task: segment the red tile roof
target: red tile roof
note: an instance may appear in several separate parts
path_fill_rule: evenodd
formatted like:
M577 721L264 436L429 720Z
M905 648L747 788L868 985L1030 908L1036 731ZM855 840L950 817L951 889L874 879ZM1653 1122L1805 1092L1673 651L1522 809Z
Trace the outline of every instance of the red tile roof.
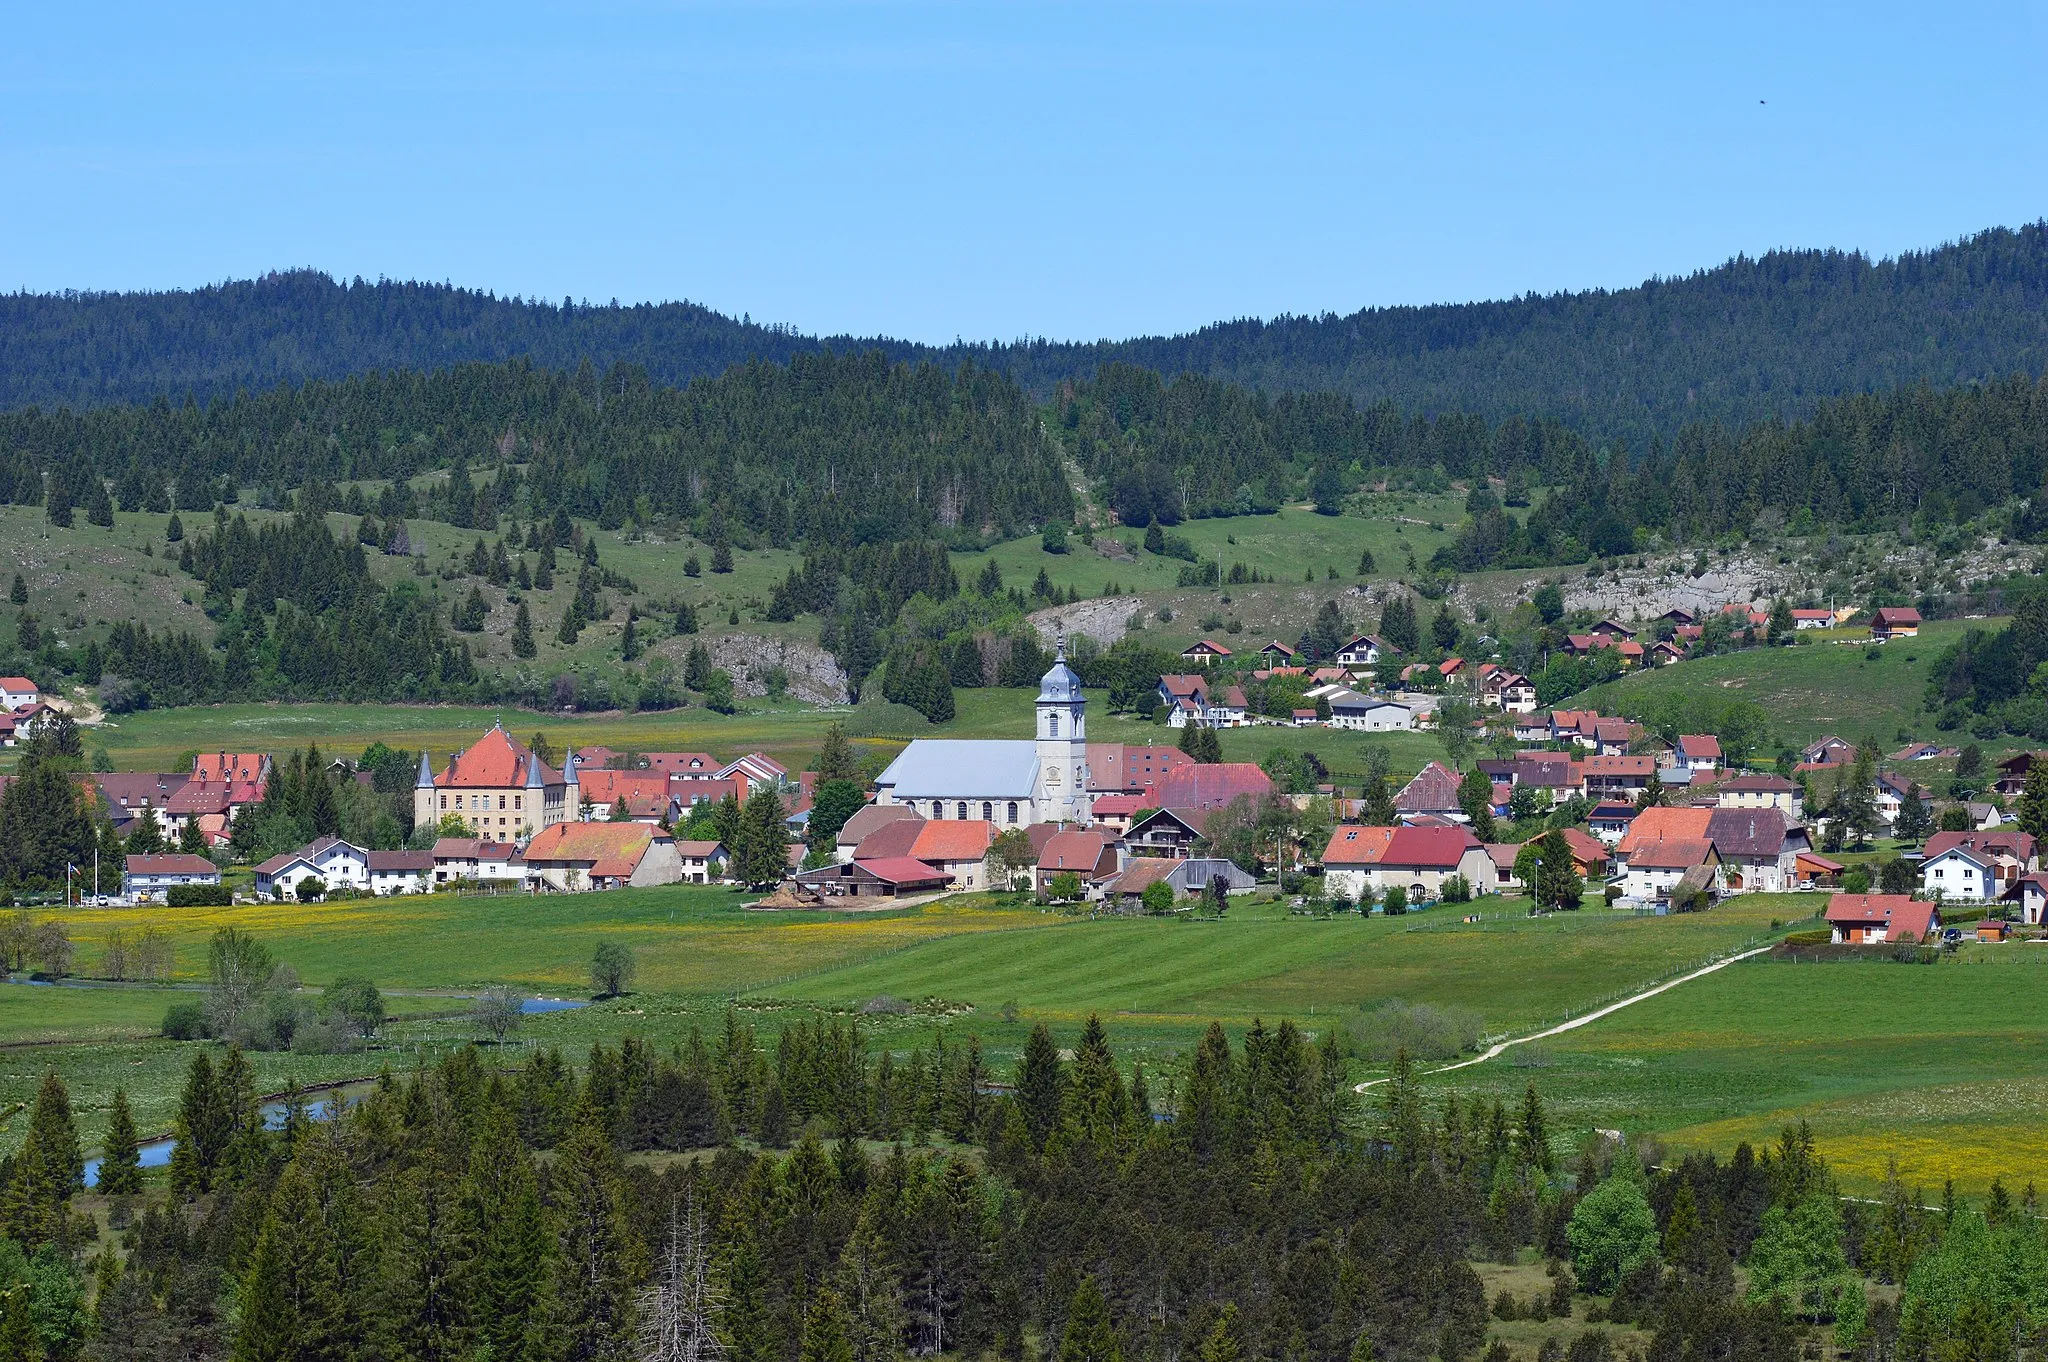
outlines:
M1391 827L1373 826L1341 826L1334 831L1322 857L1324 866L1365 865L1378 864L1397 830Z
M1271 792L1273 787L1270 777L1254 763L1196 763L1173 771L1159 779L1155 789L1157 801L1163 807L1194 808L1224 807L1241 794L1256 799Z
M143 854L130 855L125 858L127 875L168 874L202 874L216 872L217 868L211 861L201 856L185 853Z
M1402 827L1395 830L1379 863L1388 866L1408 868L1450 870L1455 869L1467 849L1481 845L1468 829L1461 827Z
M925 820L914 818L904 818L882 823L864 835L855 848L854 859L863 861L907 858L916 842Z
M1402 813L1448 812L1460 810L1457 798L1459 778L1440 762L1431 761L1395 795L1395 808Z
M882 881L896 885L937 883L941 884L949 882L951 878L943 871L908 856L892 856L871 859L857 858L855 863Z
M664 772L652 770L625 771L621 770L595 769L578 771L578 780L583 798L595 808L611 808L621 796L626 800L629 813L636 817L654 816L665 812L670 794L670 777Z
M441 773L434 777L434 784L441 788L511 788L527 786L530 767L537 765L542 784L560 784L562 775L545 763L539 762L526 747L510 737L501 727L494 726L468 749L454 755Z
M928 820L921 825L909 851L910 857L930 863L978 860L985 856L994 835L993 823L977 819L957 820Z
M1095 873L1105 852L1111 845L1110 839L1100 833L1077 830L1063 830L1049 839L1038 860L1038 869L1052 872L1067 871L1088 874Z
M1900 940L1905 933L1911 933L1915 940L1924 940L1928 933L1935 908L1932 903L1916 900L1904 895L1866 894L1844 894L1831 895L1825 917L1829 923L1844 926L1880 926L1886 929L1886 940Z
M1618 853L1633 863L1636 850L1664 840L1706 840L1712 810L1701 808L1658 807L1640 811L1631 823L1629 830L1618 847Z
M1704 864L1715 851L1711 840L1701 839L1673 839L1651 842L1638 847L1628 855L1631 869L1687 869Z
M588 872L592 877L621 878L632 875L653 842L656 830L640 823L572 822L550 825L535 836L526 848L525 857L529 864L552 862L590 863Z
M265 759L263 753L200 753L195 757L192 779L202 781L255 781L259 779Z

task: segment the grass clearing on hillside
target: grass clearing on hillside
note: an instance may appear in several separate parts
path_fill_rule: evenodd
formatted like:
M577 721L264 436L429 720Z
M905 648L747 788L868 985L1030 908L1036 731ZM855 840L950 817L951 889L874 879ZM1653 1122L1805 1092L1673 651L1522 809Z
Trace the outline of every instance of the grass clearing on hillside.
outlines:
M1858 742L1868 735L1888 752L1904 737L1936 738L1933 717L1922 706L1935 658L1969 629L1998 629L2004 620L1930 621L1917 637L1881 645L1878 660L1867 660L1865 647L1830 644L1747 650L1688 661L1626 677L1582 693L1573 704L1632 716L1703 692L1721 700L1745 700L1761 706L1771 718L1772 736L1796 747L1830 733ZM2012 745L2006 739L1986 742L1987 749ZM1944 741L1969 741L1962 737L1943 737Z

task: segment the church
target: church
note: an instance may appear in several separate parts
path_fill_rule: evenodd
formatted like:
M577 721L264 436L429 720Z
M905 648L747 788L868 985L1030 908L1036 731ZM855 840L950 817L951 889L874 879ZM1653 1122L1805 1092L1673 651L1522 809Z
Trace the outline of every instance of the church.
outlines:
M1063 639L1051 668L1043 677L1036 703L1036 737L1031 740L917 739L875 780L877 805L903 805L930 819L981 819L1003 828L1055 822L1082 823L1090 821L1091 796L1084 694L1081 679L1065 661Z

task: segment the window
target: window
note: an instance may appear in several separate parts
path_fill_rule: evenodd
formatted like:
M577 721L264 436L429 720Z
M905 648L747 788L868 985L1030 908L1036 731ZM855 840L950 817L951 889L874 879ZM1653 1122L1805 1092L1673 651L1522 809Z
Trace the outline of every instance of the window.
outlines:
M932 816L936 819L944 819L944 806L943 801L936 799L932 801Z
M523 808L523 796L514 795L513 800L513 808L516 810Z
M1010 801L1007 806L1007 816L1006 821L1010 824L1014 825L1017 821L1018 817L1018 805L1016 801Z
M439 798L439 805L442 810L448 809L448 795L442 794Z
M981 818L985 821L993 821L993 806L991 802L983 801L981 808Z
M957 805L957 817L964 822L968 817L968 805L966 801L960 801Z
M507 803L506 796L500 795L498 798L498 809L502 811L507 807Z
M1048 714L1049 732L1049 736L1055 737L1059 736L1059 716L1057 712L1052 712Z

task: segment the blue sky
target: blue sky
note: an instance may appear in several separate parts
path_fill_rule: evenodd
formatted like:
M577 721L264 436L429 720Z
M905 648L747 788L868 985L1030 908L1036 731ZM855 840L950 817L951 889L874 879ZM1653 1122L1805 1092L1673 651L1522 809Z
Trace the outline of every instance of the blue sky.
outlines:
M1781 246L1835 245L1886 254L2048 214L2039 57L2048 47L2048 7L2006 7L828 4L479 4L18 6L0 62L0 289L184 286L304 264L347 275L435 278L525 296L692 300L811 331L891 334L917 339L1116 336L1184 330L1214 319L1627 284Z

